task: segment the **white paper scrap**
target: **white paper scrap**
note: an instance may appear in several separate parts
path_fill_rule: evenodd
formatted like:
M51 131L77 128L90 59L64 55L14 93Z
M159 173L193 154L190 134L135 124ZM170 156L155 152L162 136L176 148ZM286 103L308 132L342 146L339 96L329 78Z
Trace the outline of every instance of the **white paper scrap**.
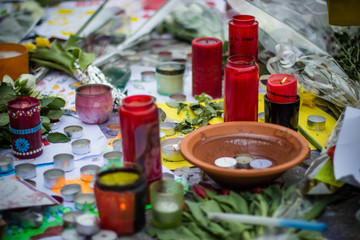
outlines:
M338 140L336 146L334 157L334 173L336 179L347 183L356 186L360 187L360 150L359 146L360 140L360 110L352 107L347 107L345 111L344 119L343 124L340 131Z

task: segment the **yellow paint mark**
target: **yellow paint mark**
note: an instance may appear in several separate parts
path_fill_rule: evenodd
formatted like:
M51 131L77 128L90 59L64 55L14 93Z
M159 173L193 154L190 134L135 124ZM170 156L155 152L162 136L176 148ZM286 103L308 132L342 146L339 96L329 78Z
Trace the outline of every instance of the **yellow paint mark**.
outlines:
M59 26L63 26L69 24L69 22L66 17L59 17L55 18L49 21L48 24L50 25Z
M113 141L117 139L120 139L121 137L121 133L119 132L117 136L115 138L109 139L108 140L110 145L112 146Z
M66 180L66 184L72 184L76 183L81 185L81 192L84 193L89 193L93 192L93 189L89 186L89 182L86 182L80 179L81 178L75 178L77 179L72 179ZM57 189L52 188L51 190L55 193L60 195L61 194L60 192L61 188L57 188Z
M91 15L96 11L93 10L89 10L91 11L87 11L84 13Z
M74 10L72 9L61 9L56 12L59 14L72 14Z
M138 21L138 17L132 17L131 16L130 21L137 22Z
M74 107L70 108L70 110L76 111L76 109L77 108Z
M61 31L61 34L65 36L69 36L74 35L74 32L69 32Z
M81 86L83 84L80 82L74 82L76 83L72 83L72 85L78 87L76 86Z
M58 89L60 88L58 84L55 84L52 89L55 89L53 90Z
M69 95L74 95L74 92L70 92L70 93L67 94Z

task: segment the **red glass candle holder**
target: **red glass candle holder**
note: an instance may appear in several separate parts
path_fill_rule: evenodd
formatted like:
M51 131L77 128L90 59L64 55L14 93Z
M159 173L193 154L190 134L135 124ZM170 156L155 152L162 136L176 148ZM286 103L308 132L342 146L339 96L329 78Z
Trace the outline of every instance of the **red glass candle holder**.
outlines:
M20 97L13 100L8 101L7 105L9 117L10 122L9 127L11 133L12 145L12 152L15 157L22 159L27 159L36 157L42 154L43 150L43 147L41 131L42 121L40 117L40 100L32 97Z
M118 168L114 168L100 172L97 176L94 190L100 221L101 228L115 231L117 234L122 235L132 234L142 229L145 224L145 210L147 191L147 186L145 177L139 166L135 164L125 164L124 167Z
M235 55L229 57L225 68L225 86L224 109L224 121L257 121L258 115L258 98L259 76L259 69L254 57L243 55Z
M253 56L258 63L258 22L256 21L254 16L248 15L235 15L229 22L229 56L236 55L248 55Z
M220 98L222 95L222 41L216 38L206 37L200 37L202 38L197 38L192 41L192 96L199 95L204 92L214 98Z
M156 101L152 96L144 95L134 95L124 98L121 106L119 109L120 125L122 140L124 162L129 162L136 163L141 166L145 174L145 176L149 184L161 178L162 176L161 158L159 128L158 109L154 102Z
M99 124L104 122L108 120L112 112L113 106L113 101L111 91L111 87L107 85L101 84L89 84L78 87L76 90L76 96L75 101L76 111L79 117L84 123L91 124Z

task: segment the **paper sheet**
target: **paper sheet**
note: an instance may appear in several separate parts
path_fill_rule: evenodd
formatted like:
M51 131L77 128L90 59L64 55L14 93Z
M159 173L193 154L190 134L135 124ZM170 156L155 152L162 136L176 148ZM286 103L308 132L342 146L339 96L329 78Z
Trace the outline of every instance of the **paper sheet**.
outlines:
M356 186L360 187L360 160L359 162L360 150L359 146L360 140L360 110L352 107L347 107L345 111L344 120L339 135L334 156L334 173L336 179L347 183Z
M27 183L22 180L15 180L9 179L0 181L0 210L4 210L25 207L46 205L57 204L59 203L56 200L44 193L39 191Z

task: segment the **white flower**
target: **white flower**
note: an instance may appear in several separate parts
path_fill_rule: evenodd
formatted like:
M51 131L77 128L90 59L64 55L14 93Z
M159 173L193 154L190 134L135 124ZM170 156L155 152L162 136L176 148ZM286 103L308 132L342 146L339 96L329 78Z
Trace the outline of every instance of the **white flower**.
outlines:
M23 74L16 80L21 84L22 81L28 80L26 84L26 88L31 88L29 89L35 90L36 86L36 81L35 77L31 74Z
M12 78L10 76L6 75L3 77L3 82L7 84L9 86L14 87L14 82Z

